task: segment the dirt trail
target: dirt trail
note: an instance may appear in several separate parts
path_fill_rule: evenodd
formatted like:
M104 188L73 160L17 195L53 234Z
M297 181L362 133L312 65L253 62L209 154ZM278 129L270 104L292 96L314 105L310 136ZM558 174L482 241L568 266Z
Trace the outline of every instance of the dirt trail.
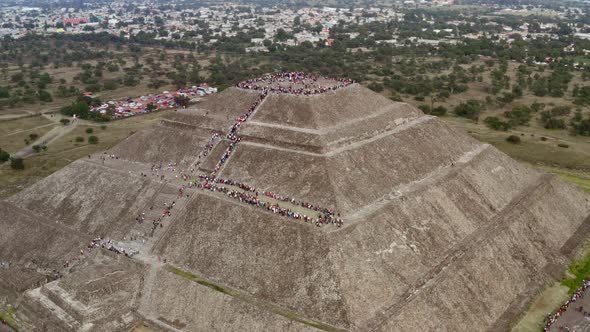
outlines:
M32 128L15 131L8 134L1 136L3 137L7 137L15 135L21 133L29 131L31 131L46 127L56 125L53 123L49 123L51 124L47 124L39 126Z
M62 125L58 121L63 117L55 117L51 118L44 114L43 116L60 125L54 128L27 146L15 153L14 156L20 158L25 158L35 153L35 150L31 147L35 145L48 146L53 142L58 139L70 132L74 129L80 124L80 120L74 121L68 125ZM55 125L55 123L46 125L47 126L51 125Z

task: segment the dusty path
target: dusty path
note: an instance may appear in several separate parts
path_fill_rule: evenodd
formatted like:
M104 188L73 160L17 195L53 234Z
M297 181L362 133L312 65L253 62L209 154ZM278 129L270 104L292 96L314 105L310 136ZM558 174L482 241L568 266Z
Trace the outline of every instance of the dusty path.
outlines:
M8 134L1 136L3 137L7 137L21 133L29 131L33 131L38 129L50 126L54 126L56 124L52 123L49 123L51 124L47 124L39 126L32 128L15 131Z
M35 153L35 150L31 147L35 145L48 146L53 142L58 139L75 129L78 123L74 123L66 126L61 126L54 128L39 138L28 146L25 147L14 154L14 157L21 158L25 158Z

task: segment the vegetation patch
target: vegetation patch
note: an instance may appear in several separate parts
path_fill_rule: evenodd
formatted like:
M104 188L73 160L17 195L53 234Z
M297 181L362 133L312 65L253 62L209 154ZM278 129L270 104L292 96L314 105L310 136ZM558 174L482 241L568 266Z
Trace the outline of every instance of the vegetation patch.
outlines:
M296 313L267 302L262 302L249 295L238 292L210 282L200 277L172 266L166 266L166 270L179 276L187 279L220 292L256 306L265 310L267 310L291 320L296 321L321 330L330 331L341 331L340 329L320 322L309 320L301 317Z
M5 321L7 325L17 332L19 331L19 327L16 322L14 318L15 313L13 308L6 308L4 309L0 309L0 321Z
M585 178L583 177L570 174L559 174L560 177L569 182L574 184L581 189L589 193L590 193L590 178Z
M571 277L566 278L560 282L565 286L569 288L569 294L572 295L582 284L584 280L590 277L590 252L587 252L581 259L575 260L569 265L568 271L571 275Z
M167 266L166 270L182 277L198 283L204 286L208 287L225 294L229 295L233 295L231 291L225 288L218 285L212 283L206 280L188 272L179 269L171 266Z

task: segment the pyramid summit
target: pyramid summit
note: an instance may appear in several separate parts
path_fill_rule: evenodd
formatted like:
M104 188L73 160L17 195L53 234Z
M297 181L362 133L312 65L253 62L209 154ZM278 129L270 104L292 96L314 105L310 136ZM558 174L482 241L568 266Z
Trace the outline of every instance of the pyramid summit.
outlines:
M590 196L552 176L521 165L490 145L482 143L407 104L393 102L351 81L287 71L241 82L191 108L170 112L160 123L131 136L108 151L80 159L1 203L0 261L11 263L0 270L0 294L14 303L25 331L125 331L140 322L162 331L246 330L451 331L506 330L543 286L558 277L590 231Z

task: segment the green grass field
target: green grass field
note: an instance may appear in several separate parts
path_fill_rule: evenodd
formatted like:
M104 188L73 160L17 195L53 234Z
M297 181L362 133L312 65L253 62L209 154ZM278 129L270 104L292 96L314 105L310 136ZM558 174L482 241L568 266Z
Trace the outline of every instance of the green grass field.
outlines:
M67 134L51 143L46 151L39 152L25 159L25 170L12 170L7 163L0 165L0 198L6 198L60 169L72 162L87 155L106 150L115 145L133 133L158 121L165 112L159 112L106 123L106 129L101 129L100 125L80 125ZM92 135L97 136L99 140L98 144L89 144L87 140ZM76 142L76 137L84 137L84 143ZM86 128L93 128L93 134L86 134Z

